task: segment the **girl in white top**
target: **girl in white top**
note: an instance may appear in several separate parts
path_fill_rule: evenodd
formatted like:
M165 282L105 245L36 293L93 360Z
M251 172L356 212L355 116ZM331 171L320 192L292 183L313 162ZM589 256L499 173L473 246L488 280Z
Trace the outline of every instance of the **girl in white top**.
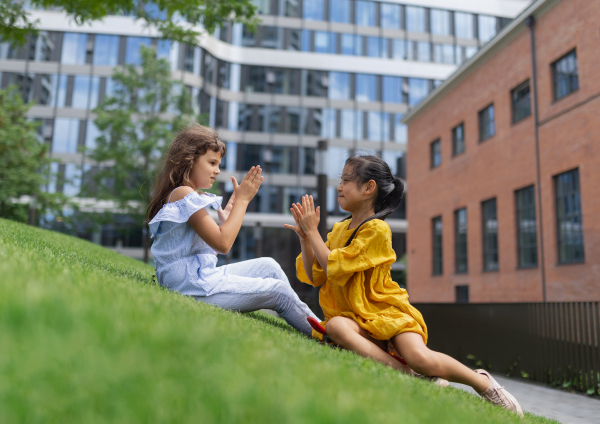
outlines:
M260 166L253 167L239 184L233 176L234 192L225 208L221 208L222 198L208 193L199 193L197 189L210 189L220 171L219 166L226 151L226 146L212 129L194 124L177 135L163 159L163 167L156 179L152 190L153 196L148 208L148 217L151 236L155 240L151 248L155 263L157 279L160 284L172 290L227 309L246 312L261 309L275 310L293 327L310 336L312 329L306 320L307 316L316 317L306 304L301 301L291 287L285 274L278 263L271 258L261 258L218 267L216 253L226 254L231 248L240 229L248 204L256 194L263 180ZM208 205L217 210L219 221L218 225L208 213Z

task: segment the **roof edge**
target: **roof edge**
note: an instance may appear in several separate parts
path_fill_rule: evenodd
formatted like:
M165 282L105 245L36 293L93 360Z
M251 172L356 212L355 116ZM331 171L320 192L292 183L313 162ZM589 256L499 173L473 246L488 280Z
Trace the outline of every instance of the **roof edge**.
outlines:
M442 98L464 79L485 63L498 51L511 41L526 28L524 23L527 18L532 15L536 18L541 16L562 0L537 0L528 7L505 27L491 40L472 57L464 63L440 85L416 106L407 112L401 120L402 123L408 124L425 111L436 101Z

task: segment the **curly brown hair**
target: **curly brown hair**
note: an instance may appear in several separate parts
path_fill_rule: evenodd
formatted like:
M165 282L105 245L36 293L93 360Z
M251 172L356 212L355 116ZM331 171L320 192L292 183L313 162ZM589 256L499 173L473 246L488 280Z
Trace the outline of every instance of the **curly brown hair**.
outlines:
M167 152L162 158L158 168L160 172L157 176L151 190L152 198L147 210L147 217L148 221L152 220L162 207L169 192L180 186L186 186L193 187L189 178L192 167L199 157L209 150L220 153L222 158L227 150L226 144L220 140L218 133L212 129L198 124L193 124L177 134L169 147Z

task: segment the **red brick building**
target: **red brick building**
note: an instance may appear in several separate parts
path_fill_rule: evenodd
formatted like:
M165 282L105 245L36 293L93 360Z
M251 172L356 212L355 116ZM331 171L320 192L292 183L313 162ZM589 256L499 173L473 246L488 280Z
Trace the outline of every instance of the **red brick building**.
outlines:
M405 117L409 132L407 171L409 198L407 202L407 285L412 302L523 302L554 301L600 301L600 1L578 0L537 0Z

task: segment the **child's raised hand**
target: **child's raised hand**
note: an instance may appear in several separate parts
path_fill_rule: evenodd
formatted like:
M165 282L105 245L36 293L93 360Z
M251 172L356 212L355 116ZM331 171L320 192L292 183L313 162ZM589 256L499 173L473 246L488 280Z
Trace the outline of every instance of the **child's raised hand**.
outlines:
M235 190L239 185L235 177L231 176L231 179L234 187L234 191L231 196L225 208L221 208L217 211L219 222L219 226L222 226L226 221L230 214L232 209L235 202L236 196Z
M244 178L239 185L235 188L234 193L236 200L240 200L249 202L256 194L264 178L261 176L262 170L260 166L253 166L248 172Z
M292 209L291 207L290 210L293 216L296 223L295 227L294 225L284 224L284 227L291 229L296 232L299 237L303 240L307 240L307 236L300 225L299 216L294 207L295 206L301 208L301 205L298 203L292 205Z
M294 205L295 210L298 215L300 224L304 233L308 235L309 232L318 230L318 225L320 221L320 206L315 209L313 196L305 195L302 198L302 205L301 207Z

